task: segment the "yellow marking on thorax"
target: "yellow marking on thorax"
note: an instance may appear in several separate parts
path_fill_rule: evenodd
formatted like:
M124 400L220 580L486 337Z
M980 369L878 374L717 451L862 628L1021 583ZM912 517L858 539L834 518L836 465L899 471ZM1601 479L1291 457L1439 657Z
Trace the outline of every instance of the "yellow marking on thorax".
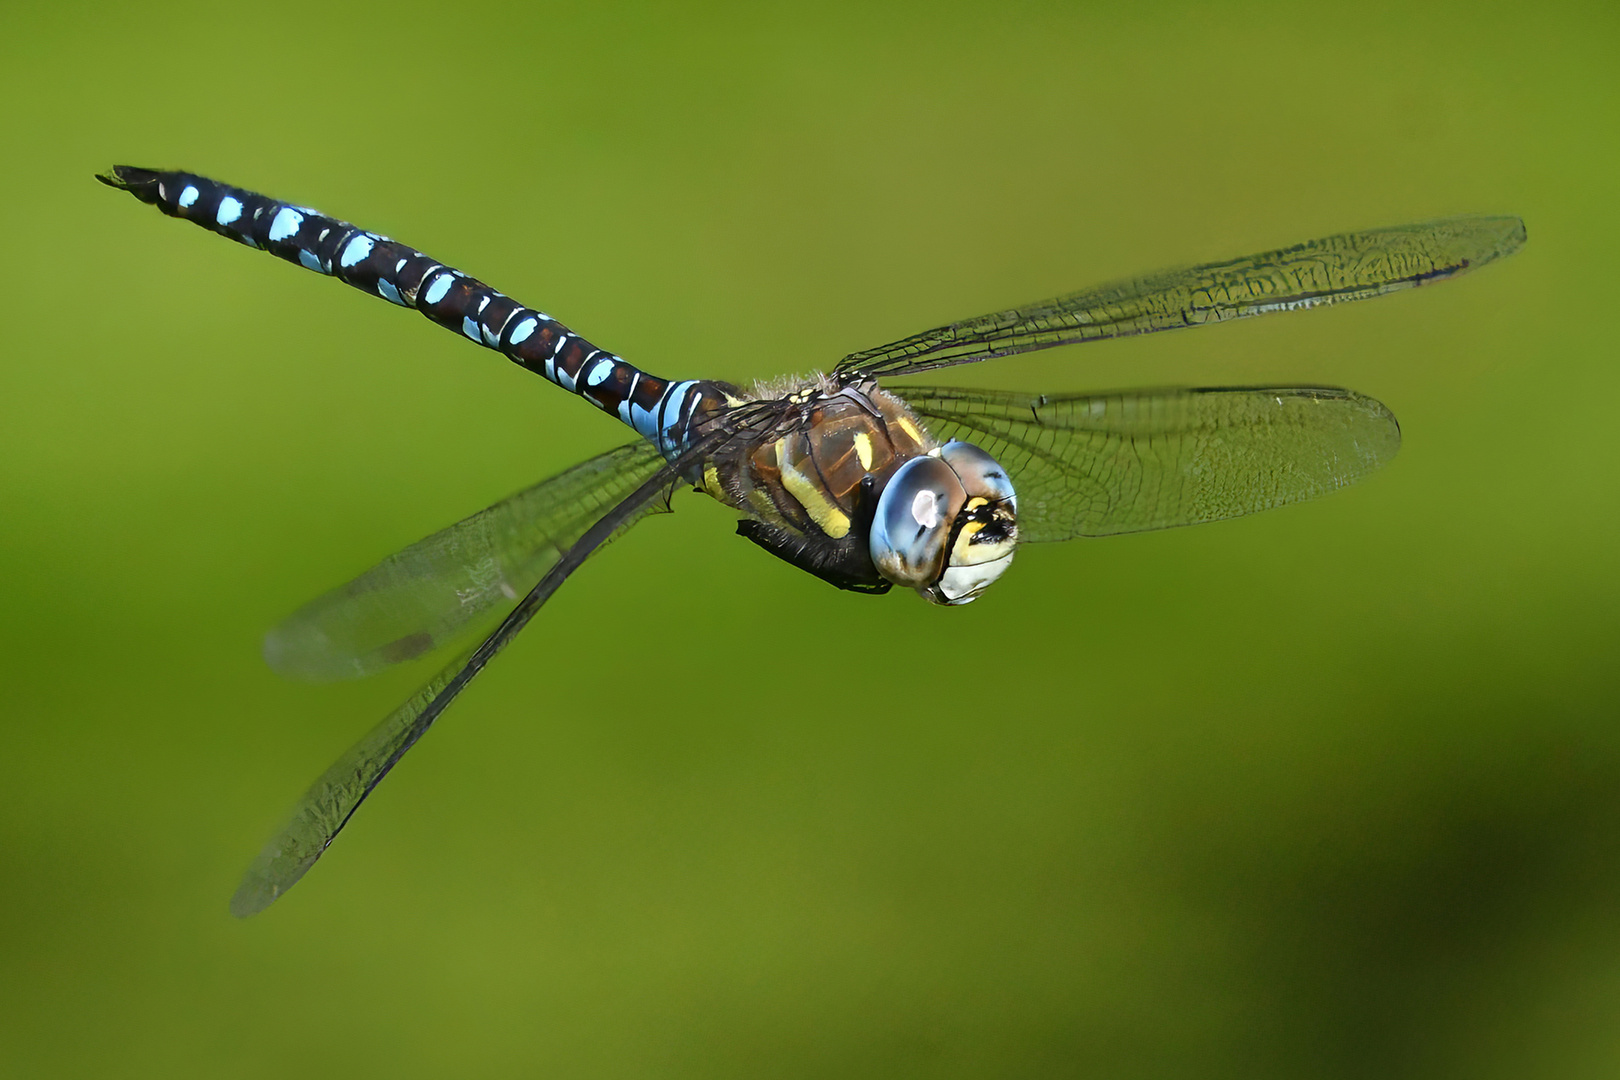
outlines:
M834 539L840 539L847 535L850 529L850 519L845 513L832 503L814 483L787 460L787 438L776 441L777 461L784 488L805 510L826 535Z
M864 470L870 470L873 459L873 450L870 436L865 432L856 432L853 436L853 443L857 458Z
M915 424L911 422L909 418L901 414L895 416L893 422L917 443L923 444L927 441Z

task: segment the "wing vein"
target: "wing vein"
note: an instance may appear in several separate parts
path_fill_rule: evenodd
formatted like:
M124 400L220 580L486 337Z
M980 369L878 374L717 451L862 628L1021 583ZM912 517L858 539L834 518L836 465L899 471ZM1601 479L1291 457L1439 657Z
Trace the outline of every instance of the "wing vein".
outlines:
M1522 220L1511 216L1450 218L1432 222L1336 235L1260 254L1129 279L942 326L844 357L834 369L840 375L899 376L1069 344L1154 332L1373 297L1459 275L1517 251L1526 238Z
M480 645L452 663L340 757L302 797L286 826L272 838L249 869L231 902L231 912L241 918L262 911L307 873L369 795L483 667L515 637L558 588L591 554L654 507L714 444L713 438L699 443L677 460L660 467L631 493L599 517L569 546Z

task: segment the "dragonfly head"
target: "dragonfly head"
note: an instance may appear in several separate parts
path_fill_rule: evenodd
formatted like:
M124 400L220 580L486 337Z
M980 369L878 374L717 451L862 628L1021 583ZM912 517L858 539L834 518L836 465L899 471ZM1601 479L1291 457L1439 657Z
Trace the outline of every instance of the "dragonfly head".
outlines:
M890 582L914 588L933 604L958 605L973 601L1010 566L1016 544L1016 496L1005 470L986 452L966 442L950 441L934 453L909 459L897 469L880 494L870 533L870 553L879 572Z

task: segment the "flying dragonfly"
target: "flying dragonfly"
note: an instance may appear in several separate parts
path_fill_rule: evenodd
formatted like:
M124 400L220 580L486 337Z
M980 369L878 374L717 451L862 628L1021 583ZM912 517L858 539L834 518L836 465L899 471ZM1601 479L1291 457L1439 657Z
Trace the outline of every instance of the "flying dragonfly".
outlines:
M1384 404L1352 391L1314 386L1234 387L1050 395L886 384L885 380L1042 349L1362 299L1451 278L1516 251L1527 235L1517 216L1472 216L1336 235L1256 255L1138 277L955 323L845 356L825 374L743 388L716 380L659 378L594 345L558 321L406 245L312 210L188 173L119 166L98 179L178 217L421 314L616 416L638 436L416 543L300 609L266 636L265 658L281 674L320 681L366 675L443 646L476 619L510 608L495 630L392 712L318 779L249 869L230 906L238 917L261 912L309 870L367 796L452 701L592 553L647 515L668 510L676 489L690 486L738 512L737 533L781 559L843 590L879 594L899 584L942 606L971 603L1008 569L1020 544L1152 530L1225 519L1316 497L1354 482L1391 459L1399 447L1399 426Z

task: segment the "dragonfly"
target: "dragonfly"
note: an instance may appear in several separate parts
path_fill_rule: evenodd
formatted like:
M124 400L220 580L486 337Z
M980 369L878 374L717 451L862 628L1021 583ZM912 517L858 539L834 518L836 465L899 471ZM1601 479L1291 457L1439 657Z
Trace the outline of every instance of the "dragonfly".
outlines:
M945 607L971 603L1008 570L1019 545L1155 530L1226 519L1321 496L1353 483L1392 459L1401 434L1392 412L1372 397L1325 386L1170 388L1127 392L1045 394L888 384L890 379L1039 350L1370 298L1451 278L1515 252L1527 237L1516 216L1468 216L1342 234L1226 261L1149 274L946 325L845 356L822 375L741 386L711 379L661 379L598 347L554 318L400 242L312 210L185 172L117 166L98 179L174 216L421 314L589 402L634 429L636 441L591 458L411 545L297 611L266 635L265 658L279 674L318 681L363 676L436 650L478 621L505 611L497 626L379 723L314 782L247 872L230 905L239 918L261 912L304 876L379 783L465 688L591 555L649 515L668 511L676 491L691 487L737 512L737 533L782 560L843 590L881 595L899 584Z

